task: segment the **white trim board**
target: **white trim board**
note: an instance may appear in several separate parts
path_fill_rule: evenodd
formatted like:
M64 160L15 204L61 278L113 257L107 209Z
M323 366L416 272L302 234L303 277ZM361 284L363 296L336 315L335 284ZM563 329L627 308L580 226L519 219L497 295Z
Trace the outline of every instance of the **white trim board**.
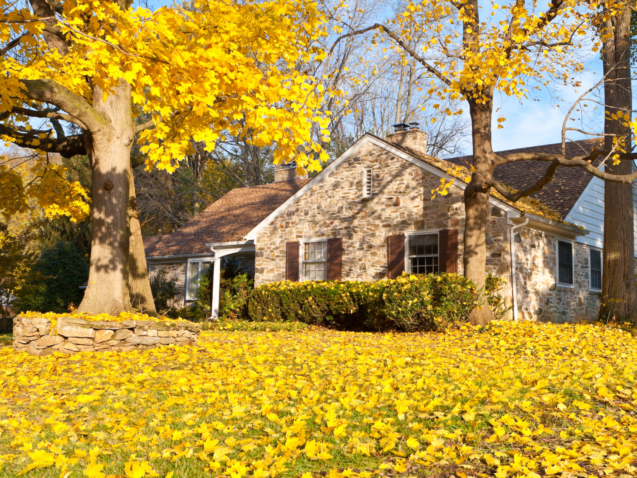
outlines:
M440 169L412 156L401 150L392 146L370 134L367 133L332 163L280 206L249 232L245 236L246 240L256 240L256 236L262 229L270 224L280 215L308 191L316 185L347 159L358 151L365 143L369 142L393 154L398 157L411 163L418 167L439 177L454 181L453 185L463 190L466 188L466 184L456 178L450 176ZM520 211L504 202L490 196L489 202L493 205L498 207L506 212L509 217L521 216Z

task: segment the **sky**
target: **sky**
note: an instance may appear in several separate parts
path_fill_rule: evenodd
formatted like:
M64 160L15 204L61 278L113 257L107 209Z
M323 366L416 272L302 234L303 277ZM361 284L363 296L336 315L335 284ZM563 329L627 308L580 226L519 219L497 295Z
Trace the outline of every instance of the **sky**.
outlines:
M545 90L535 92L532 99L527 99L521 102L516 98L497 97L494 112L493 139L493 147L495 151L499 151L561 142L561 134L562 124L567 111L582 93L599 81L603 75L601 71L602 67L598 54L587 53L589 57L586 63L586 68L580 78L582 86L577 89L571 87L559 89ZM173 0L146 0L142 2L136 1L135 3L146 3L149 8L153 9L172 4ZM504 116L507 120L503 123L504 129L498 129L495 122L498 116ZM569 132L568 137L573 140L581 139L587 137L579 133ZM471 153L471 143L468 137L465 153ZM463 105L464 116L468 119L468 104Z

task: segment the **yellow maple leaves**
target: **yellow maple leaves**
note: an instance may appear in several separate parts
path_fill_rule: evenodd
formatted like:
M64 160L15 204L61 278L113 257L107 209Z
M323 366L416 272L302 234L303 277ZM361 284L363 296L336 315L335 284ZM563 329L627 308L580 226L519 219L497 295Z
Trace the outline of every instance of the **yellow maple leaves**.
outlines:
M623 330L598 326L495 322L481 329L466 328L443 334L364 334L319 330L296 332L211 332L200 338L201 347L172 347L139 352L37 357L14 353L9 347L0 349L0 474L36 477L45 469L94 478L121 476L129 478L180 476L181 470L197 475L250 477L317 476L326 469L332 477L370 477L388 473L422 476L452 470L454 475L509 477L591 473L612 476L637 474L637 418L632 414L637 403L637 340Z
M69 41L68 53L61 55L56 48L48 48L41 33L45 25L34 17L27 5L0 0L0 41L4 44L21 34L26 39L15 47L14 54L0 57L0 109L5 125L15 130L29 126L29 117L11 110L24 105L38 106L26 96L21 80L48 79L91 104L97 87L107 98L113 87L123 80L130 85L134 111L145 121L152 117L155 126L142 132L139 141L148 158L147 166L173 171L190 151L191 139L205 143L208 150L213 150L218 139L229 133L259 147L274 144L275 163L295 160L299 166L316 171L326 156L319 144L324 141L328 117L319 110L325 93L310 72L309 63L323 56L316 39L325 34L324 20L315 3L295 0L227 2L223 0L202 0L188 9L176 6L160 8L153 12L140 8L121 9L118 2L95 2L91 0L64 0L59 3L54 21ZM26 209L29 197L41 199L49 215L65 214L80 220L88 211L87 193L77 184L63 185L50 163L41 158L33 170L34 177L45 167L47 173L39 182L40 187L16 196L15 191L25 187L14 174L0 170L0 190L4 196L0 206L7 214ZM27 145L37 151L54 134L50 128ZM323 133L318 137L312 137L312 128ZM11 136L1 136L6 143L13 141Z

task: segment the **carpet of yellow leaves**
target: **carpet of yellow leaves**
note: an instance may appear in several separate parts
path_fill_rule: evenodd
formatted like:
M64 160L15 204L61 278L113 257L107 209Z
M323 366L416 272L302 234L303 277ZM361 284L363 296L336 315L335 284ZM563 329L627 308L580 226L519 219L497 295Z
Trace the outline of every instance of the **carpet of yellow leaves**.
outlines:
M457 330L444 334L380 334L309 330L293 333L213 331L202 336L199 347L166 347L140 352L34 357L0 348L0 477L117 477L282 476L461 476L635 476L637 452L636 379L637 365L637 340L622 330L601 326L495 323L486 328Z

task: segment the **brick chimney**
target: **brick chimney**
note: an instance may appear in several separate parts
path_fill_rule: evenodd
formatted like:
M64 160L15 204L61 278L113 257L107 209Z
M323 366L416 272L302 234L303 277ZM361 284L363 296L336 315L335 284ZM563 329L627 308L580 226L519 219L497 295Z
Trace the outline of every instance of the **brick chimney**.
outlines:
M393 125L394 133L389 135L386 137L387 141L412 151L418 154L427 155L427 134L419 129L419 124L415 122L407 124L404 123Z
M274 178L274 182L281 182L307 178L307 173L302 174L304 175L299 175L297 171L297 166L295 162L292 162L284 164L279 164L275 173Z

